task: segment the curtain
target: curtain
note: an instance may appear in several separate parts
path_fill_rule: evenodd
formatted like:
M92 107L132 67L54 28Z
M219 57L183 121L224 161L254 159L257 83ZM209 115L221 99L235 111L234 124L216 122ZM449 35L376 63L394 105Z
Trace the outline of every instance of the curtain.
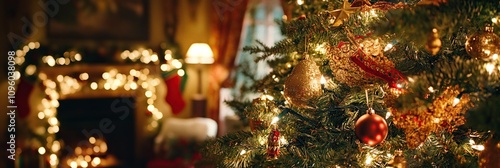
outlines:
M223 83L227 80L230 73L234 67L235 58L237 53L240 41L243 20L248 3L248 0L232 0L228 1L222 0L212 1L211 13L212 15L211 20L212 28L209 43L211 46L214 53L215 62L211 69L208 83L207 100L207 117L214 119L221 125L223 123L219 123L219 100L220 98L219 91Z

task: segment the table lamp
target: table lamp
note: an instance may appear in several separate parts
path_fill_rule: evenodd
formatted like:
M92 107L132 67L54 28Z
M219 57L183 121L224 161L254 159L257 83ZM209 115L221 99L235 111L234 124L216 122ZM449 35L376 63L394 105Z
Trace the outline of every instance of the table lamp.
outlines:
M194 95L192 101L193 116L198 117L205 117L206 101L206 100L202 93L202 65L206 64L210 64L214 63L213 53L209 45L205 43L193 43L188 50L186 56L185 63L190 64L197 65L198 81L197 94Z

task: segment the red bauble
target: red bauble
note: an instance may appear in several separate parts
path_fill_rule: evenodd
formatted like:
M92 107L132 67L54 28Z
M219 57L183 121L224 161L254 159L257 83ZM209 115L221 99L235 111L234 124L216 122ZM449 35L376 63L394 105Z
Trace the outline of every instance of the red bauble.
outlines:
M376 145L380 143L385 139L388 134L388 127L386 122L384 118L374 113L367 113L360 117L357 121L355 127L355 132L357 137L361 142L366 144L370 146L372 146Z

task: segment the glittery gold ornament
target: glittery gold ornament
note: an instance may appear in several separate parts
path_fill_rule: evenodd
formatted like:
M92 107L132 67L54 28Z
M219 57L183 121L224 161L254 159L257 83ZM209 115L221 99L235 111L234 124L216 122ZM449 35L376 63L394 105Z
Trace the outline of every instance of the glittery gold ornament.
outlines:
M474 34L468 38L465 44L465 46L467 53L471 56L475 58L487 59L491 59L493 55L500 55L500 37L493 32L493 27L489 25L486 25L483 31Z
M499 168L500 166L500 140L492 138L488 139L484 145L484 149L479 155L479 164L481 168Z
M440 39L439 40L439 35L437 29L433 29L431 34L429 36L426 43L425 48L427 51L431 53L431 55L436 55L439 51L442 45L442 43Z
M390 107L390 110L394 116L393 121L395 125L406 133L406 142L410 148L415 148L424 142L431 133L436 133L442 131L446 131L451 132L455 130L457 126L463 125L465 122L464 114L470 107L470 99L467 94L464 94L459 98L460 91L458 86L454 87L450 87L445 90L430 104L425 104L424 101L415 98L413 104L416 105L409 109L401 109Z
M306 57L306 59L299 62L292 71L290 75L285 79L284 86L284 95L287 101L291 104L300 107L304 108L311 107L311 99L318 97L322 94L321 82L320 81L321 77L321 73L318 67L314 61Z
M407 167L407 162L404 156L403 157L403 152L400 150L396 151L395 152L395 156L388 162L388 166L392 167L393 168L407 168L408 166Z
M335 18L333 22L332 21L333 26L339 26L344 23L342 22L350 17L348 16L350 15L358 11L359 11L360 7L352 7L348 0L344 0L343 4L341 8L342 9L337 9L331 12L331 13Z

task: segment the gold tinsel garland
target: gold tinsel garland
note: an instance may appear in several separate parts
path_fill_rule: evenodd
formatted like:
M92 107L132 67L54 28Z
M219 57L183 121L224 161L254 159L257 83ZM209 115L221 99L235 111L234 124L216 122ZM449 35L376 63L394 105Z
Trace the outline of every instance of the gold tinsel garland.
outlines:
M466 110L470 108L470 99L468 95L464 94L459 97L460 93L459 86L449 87L429 105L427 105L421 100L416 99L416 105L414 108L404 111L394 108L394 103L398 97L394 94L389 94L386 98L386 103L394 116L393 123L399 128L403 129L406 134L406 139L407 145L411 148L415 148L422 144L431 133L438 133L444 130L450 132L454 131L456 127L465 124L465 117L463 116Z

